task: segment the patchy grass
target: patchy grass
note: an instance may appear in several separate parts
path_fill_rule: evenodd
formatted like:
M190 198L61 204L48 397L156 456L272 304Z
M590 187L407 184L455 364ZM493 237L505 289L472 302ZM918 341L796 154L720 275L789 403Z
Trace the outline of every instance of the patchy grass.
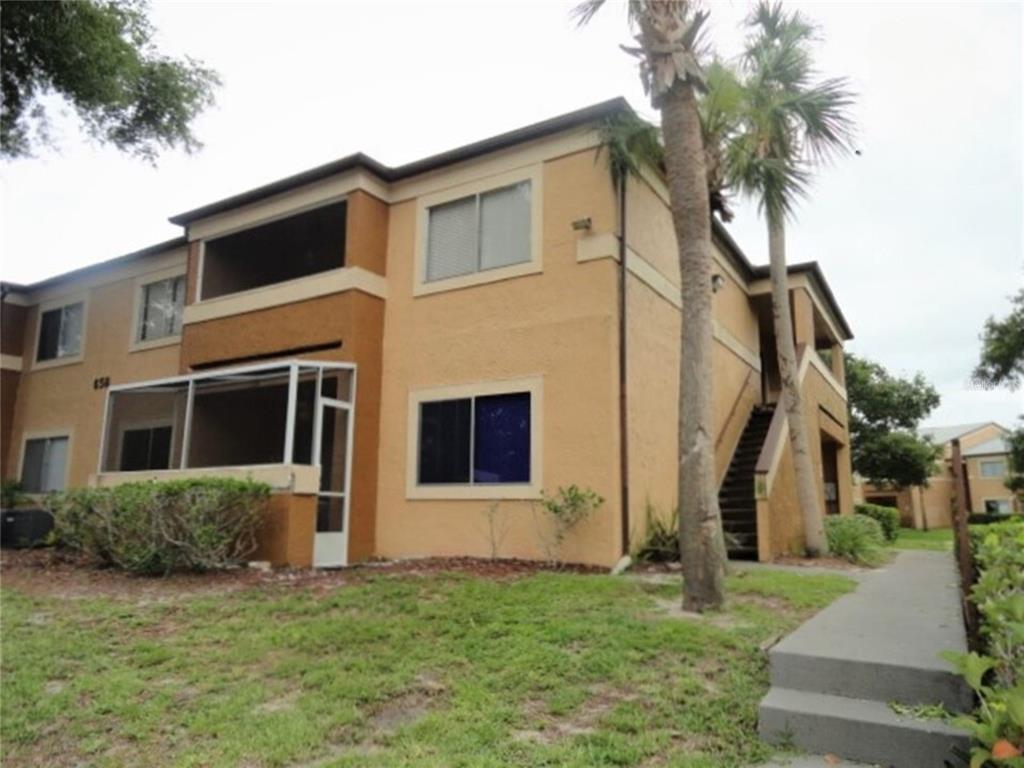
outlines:
M952 528L935 529L926 531L907 528L900 528L896 542L889 544L894 549L920 549L942 551L952 550L953 544L953 533Z
M699 618L671 618L663 602L678 600L679 586L592 575L540 573L503 581L458 573L373 574L327 591L306 586L262 585L216 595L204 593L143 600L112 596L70 599L5 586L2 596L2 737L5 766L137 765L156 766L561 766L735 766L757 763L773 754L756 736L756 706L768 687L763 645L855 585L842 575L742 572L729 578L730 602L726 611Z

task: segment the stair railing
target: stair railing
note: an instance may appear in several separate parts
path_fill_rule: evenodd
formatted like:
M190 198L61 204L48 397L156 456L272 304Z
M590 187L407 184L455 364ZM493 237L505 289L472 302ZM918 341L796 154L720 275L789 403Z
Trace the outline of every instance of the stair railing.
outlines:
M722 427L719 431L715 444L715 450L716 454L729 431L737 415L741 412L739 406L751 384L755 371L749 370L747 375L732 404ZM731 463L733 455L730 455L730 461L726 462L718 477L718 486L720 489ZM741 429L732 450L734 454L742 435L742 429ZM744 425L750 416L750 410L744 414Z

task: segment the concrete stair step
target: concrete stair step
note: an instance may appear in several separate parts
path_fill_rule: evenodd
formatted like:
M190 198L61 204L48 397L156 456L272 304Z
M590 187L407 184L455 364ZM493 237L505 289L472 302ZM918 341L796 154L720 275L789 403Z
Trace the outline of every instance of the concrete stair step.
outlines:
M970 711L973 703L971 691L962 678L939 662L932 664L887 663L883 661L792 652L777 646L770 651L771 684L781 688L912 705L943 704L949 711L960 712Z
M774 744L791 745L807 751L834 754L843 758L878 764L890 768L940 768L946 760L955 761L953 748L967 752L970 743L966 733L939 720L923 720L897 715L885 702L773 687L762 701L759 710L759 733L762 739Z

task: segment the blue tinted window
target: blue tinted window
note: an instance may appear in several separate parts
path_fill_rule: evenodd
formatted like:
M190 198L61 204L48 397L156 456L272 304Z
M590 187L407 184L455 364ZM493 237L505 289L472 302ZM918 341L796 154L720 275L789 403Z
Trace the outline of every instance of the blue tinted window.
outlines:
M530 393L509 394L476 397L475 405L473 480L478 484L530 482Z

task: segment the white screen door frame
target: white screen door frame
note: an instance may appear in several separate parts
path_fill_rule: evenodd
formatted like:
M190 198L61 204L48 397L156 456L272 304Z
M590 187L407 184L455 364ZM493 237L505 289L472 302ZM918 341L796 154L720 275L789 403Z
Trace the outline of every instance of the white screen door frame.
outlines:
M342 567L348 565L348 548L350 525L351 477L355 412L355 378L353 374L352 381L351 402L320 395L321 375L317 381L317 405L315 413L313 455L321 471L321 479L324 472L332 470L322 466L322 440L325 417L334 419L336 410L347 414L346 423L344 475L341 491L323 490L324 484L322 479L317 499L317 522L319 518L319 506L322 499L340 499L342 504L342 526L340 531L314 531L313 567Z

